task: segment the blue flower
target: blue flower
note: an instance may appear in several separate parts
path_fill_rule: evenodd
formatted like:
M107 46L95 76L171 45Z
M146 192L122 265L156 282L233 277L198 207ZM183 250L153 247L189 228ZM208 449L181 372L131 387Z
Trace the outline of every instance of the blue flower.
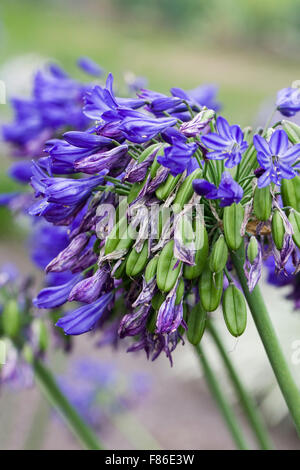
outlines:
M100 297L97 301L93 302L94 303L84 305L68 313L57 322L55 326L61 327L67 335L79 335L87 332L94 328L94 327L103 314L107 308L113 297L113 293L109 292Z
M131 116L126 117L121 124L122 129L124 134L129 141L136 143L142 143L152 139L158 134L162 132L168 128L174 126L177 122L177 118L163 118L157 119L151 118L143 114L138 112L134 112Z
M159 156L157 160L161 165L170 169L170 173L175 176L184 172L187 168L190 162L192 156L197 149L197 143L191 143L187 144L177 140L173 140L174 144L165 148L163 156Z
M289 117L293 116L300 111L300 88L287 87L283 89L278 92L277 97L276 105L278 110L285 116Z
M93 76L99 77L103 74L103 70L98 64L88 57L80 57L77 62L77 65L84 71L89 74Z
M230 206L234 203L238 204L243 196L243 190L239 184L234 180L229 172L223 172L220 183L218 189L214 184L207 181L203 179L194 179L193 184L194 191L198 194L203 196L208 199L221 199L220 207Z
M269 142L259 135L254 135L253 142L257 152L257 159L259 164L265 171L258 179L258 187L261 188L270 185L271 182L278 185L282 179L293 179L297 174L293 166L297 161L300 156L300 144L297 144L289 148L289 143L287 134L282 130L276 130L272 135Z
M33 299L33 303L37 308L42 309L49 309L58 307L64 304L68 299L70 293L72 289L82 278L82 274L78 274L71 277L69 281L63 284L50 286L45 288L40 291L37 297Z
M226 160L224 165L228 168L231 168L239 164L242 158L242 155L248 147L248 143L244 140L244 136L241 128L237 125L230 126L226 119L220 116L216 121L216 125L218 133L211 133L202 137L202 143L208 148L213 150L206 155L207 159L220 160Z

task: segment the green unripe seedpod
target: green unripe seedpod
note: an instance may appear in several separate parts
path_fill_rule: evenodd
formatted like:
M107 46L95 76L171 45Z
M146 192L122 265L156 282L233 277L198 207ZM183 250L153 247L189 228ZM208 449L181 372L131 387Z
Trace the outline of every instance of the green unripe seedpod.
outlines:
M202 170L201 169L197 169L189 175L184 181L182 185L180 187L173 202L174 212L177 213L181 212L186 204L189 202L194 193L193 187L192 184L194 179L200 178L202 174Z
M21 326L21 321L20 314L17 302L15 299L9 299L5 304L1 316L2 324L4 335L11 338L16 338L19 333Z
M159 256L157 267L157 273L156 275L157 285L160 290L164 292L169 292L174 286L176 282L180 272L182 262L177 260L174 256L174 240L170 240L164 247Z
M141 252L138 253L135 248L132 249L127 259L126 266L126 272L127 276L132 277L136 276L142 272L147 263L148 257L148 245L147 241L145 241L143 246Z
M297 247L300 248L300 214L297 212L292 210L289 215L288 219L292 226L294 232L293 235L293 240Z
M159 256L157 255L156 254L148 263L145 272L145 280L147 283L149 282L155 277L157 269L158 260Z
M200 342L204 333L206 324L207 314L202 305L199 301L192 309L188 315L187 324L188 327L187 332L187 338L191 344L196 345Z
M229 287L225 290L223 298L223 313L225 322L228 329L231 334L236 337L240 336L245 330L247 322L247 312L246 303L243 295L241 291L234 285L229 285Z
M193 221L193 226L195 234L195 240L196 246L199 246L199 250L198 248L195 255L195 265L191 266L186 264L184 265L183 274L184 278L190 280L198 278L202 272L207 261L209 247L208 244L208 237L206 229L203 221L200 217Z
M258 244L257 240L255 236L250 237L250 241L247 248L247 257L250 263L252 264L258 255Z
M157 198L161 200L166 200L171 193L173 191L181 176L182 175L176 175L178 176L174 177L170 174L167 178L165 182L160 185L157 189L155 193Z
M234 203L230 206L225 207L224 212L223 220L224 226L224 233L227 245L230 249L235 251L241 246L243 239L240 233L241 228L244 216L244 210L241 204L236 204Z
M223 289L223 271L218 273L212 273L208 267L203 271L203 272L200 278L199 285L199 291L200 297L203 307L208 313L217 309L220 303L222 295Z
M284 222L283 221L279 210L275 210L272 217L272 234L273 240L277 249L281 250L283 246L285 230Z
M158 311L162 304L165 300L165 294L163 294L163 293L159 291L155 293L151 301L152 306L154 310Z
M223 235L221 235L218 239L214 244L212 250L209 260L209 265L210 269L213 273L217 273L223 270L226 265L228 257L228 248Z
M260 188L256 187L254 194L253 207L254 213L257 218L258 219L262 221L266 221L270 218L271 214L272 204L272 199L269 186L266 187L262 188Z
M175 305L179 305L183 297L184 293L185 285L183 279L180 279L176 292L176 296Z
M295 178L289 180L287 179L282 179L281 184L281 194L283 202L284 207L291 207L297 211L298 212L300 212L300 177L296 176Z

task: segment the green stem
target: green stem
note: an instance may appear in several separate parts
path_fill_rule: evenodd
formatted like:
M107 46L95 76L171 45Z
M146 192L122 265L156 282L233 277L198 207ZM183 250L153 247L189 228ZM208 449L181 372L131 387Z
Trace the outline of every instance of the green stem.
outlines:
M50 370L45 365L43 362L37 359L33 359L32 365L34 369L36 381L45 396L50 403L61 415L72 432L86 449L93 450L100 450L103 448L94 432L89 428L66 398L59 388Z
M211 392L215 399L223 416L225 422L238 448L242 450L246 450L248 448L242 432L240 428L236 418L233 410L228 402L225 398L218 383L217 379L207 360L207 359L199 343L195 348L197 354L204 371L205 376L206 380Z
M243 268L244 262L244 246L242 245L237 252L232 253L232 260L234 265L246 298L255 323L278 383L289 409L300 437L300 393L290 371L286 360L284 356L278 339L267 310L261 293L258 284L250 294Z
M222 358L227 370L229 376L235 389L241 405L247 417L257 441L261 448L265 450L270 449L273 447L266 428L256 408L256 406L252 398L248 393L240 379L238 374L226 351L226 350L218 333L210 320L207 326L217 348Z

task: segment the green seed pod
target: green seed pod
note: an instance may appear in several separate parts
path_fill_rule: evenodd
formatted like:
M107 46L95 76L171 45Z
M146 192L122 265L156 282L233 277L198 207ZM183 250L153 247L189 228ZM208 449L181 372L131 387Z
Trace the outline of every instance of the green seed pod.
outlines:
M228 256L228 248L223 235L221 235L218 239L214 244L212 250L209 260L209 265L210 269L213 273L217 273L223 270L227 262Z
M126 266L126 272L127 276L132 277L136 276L142 272L147 263L148 257L148 243L149 242L145 241L141 251L142 252L138 253L135 248L132 249L127 259Z
M164 154L164 150L166 146L165 144L163 145L161 145L161 147L156 154L155 158L151 166L150 170L150 174L152 179L155 178L157 172L161 165L159 164L157 160L159 156L163 156Z
M293 240L297 247L300 248L300 214L297 212L292 210L289 215L288 219L292 226L294 232L293 235Z
M48 330L45 324L45 322L40 319L36 319L33 324L33 332L37 339L37 343L38 345L39 351L43 352L47 350L48 348L49 343L49 339Z
M258 219L262 221L266 221L270 218L271 214L272 204L272 199L269 186L266 186L268 187L260 188L256 187L254 194L253 207L254 213L257 218Z
M177 260L174 256L174 240L170 240L164 247L159 256L157 267L157 273L156 275L157 285L160 290L164 292L169 292L174 286L176 282L180 272L182 262Z
M223 313L225 322L228 329L231 334L236 337L240 336L245 330L247 322L247 312L246 303L243 295L241 291L234 285L229 285L229 287L225 290L223 298Z
M293 208L298 212L300 212L300 177L296 176L295 178L289 180L284 178L281 182L281 194L284 206L289 206Z
M196 246L199 246L199 250L198 248L195 255L195 265L193 266L188 265L184 264L183 274L184 278L190 280L198 278L202 272L207 261L209 247L208 246L208 237L206 229L203 221L198 218L193 223L196 238L195 240Z
M208 312L213 311L217 309L220 303L222 295L223 289L223 272L216 273L212 273L208 267L203 271L203 272L200 278L199 285L199 292L201 301L204 309Z
M140 163L146 160L146 158L150 156L152 152L153 152L162 145L158 143L159 144L153 144L146 148L140 155L138 159L139 164Z
M130 248L133 243L134 239L134 234L131 229L130 225L127 224L127 217L123 216L116 224L111 231L106 240L105 247L105 256L115 251L126 250Z
M241 246L243 239L240 233L241 228L244 216L244 210L241 204L236 204L234 203L230 206L225 207L224 212L223 220L224 226L224 232L226 241L229 248L235 251Z
M145 270L145 281L148 283L155 277L157 269L158 260L159 256L157 255L156 255L149 261Z
M4 335L14 339L19 333L21 325L21 320L18 305L15 299L9 299L5 304L0 318L2 319L2 324Z
M255 236L251 236L250 241L247 248L247 257L250 263L252 264L258 255L258 244L257 240Z
M129 204L131 204L137 197L144 186L146 182L146 178L141 182L135 182L132 186L127 197L128 203Z
M300 126L299 126L293 122L285 120L283 120L281 121L282 125L283 129L284 129L288 136L290 141L294 144L300 143Z
M272 235L274 243L278 250L282 249L283 245L285 230L284 222L283 221L279 210L275 210L272 217Z
M184 293L185 285L183 279L180 279L176 292L176 296L175 305L179 305L183 297Z
M185 204L187 204L190 200L194 193L193 186L192 187L193 180L198 178L202 175L202 171L201 169L197 169L189 175L184 181L182 185L180 187L173 202L174 210L175 213L180 213L183 209Z
M151 301L152 306L154 310L158 311L162 304L165 300L165 295L161 292L159 291L155 293Z
M202 305L199 301L192 309L188 315L187 324L188 327L187 332L187 337L189 342L194 345L198 345L201 340L204 333L206 324L207 314Z
M126 272L126 266L127 260L129 255L126 256L126 257L121 263L115 271L113 277L113 278L118 279L120 279L124 277Z
M167 178L165 182L160 185L157 189L155 193L157 198L161 200L166 200L171 193L173 191L181 176L182 175L176 175L178 176L174 177L170 174Z

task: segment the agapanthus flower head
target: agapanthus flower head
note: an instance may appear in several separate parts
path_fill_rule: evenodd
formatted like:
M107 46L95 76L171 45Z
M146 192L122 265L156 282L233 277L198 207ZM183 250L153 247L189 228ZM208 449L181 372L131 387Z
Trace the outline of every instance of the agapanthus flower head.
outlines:
M262 188L271 184L271 182L277 185L279 185L282 179L292 179L298 174L294 166L300 157L300 143L289 147L289 142L288 137L285 131L281 129L277 129L272 134L269 141L258 134L254 136L253 141L255 147L257 151L257 159L259 164L265 171L258 179L258 187Z
M212 150L206 154L207 159L218 160L225 160L225 165L227 168L231 168L239 164L245 151L249 144L244 140L244 136L241 128L237 125L230 125L225 118L219 116L216 121L217 133L210 133L202 137L202 142L207 148Z

